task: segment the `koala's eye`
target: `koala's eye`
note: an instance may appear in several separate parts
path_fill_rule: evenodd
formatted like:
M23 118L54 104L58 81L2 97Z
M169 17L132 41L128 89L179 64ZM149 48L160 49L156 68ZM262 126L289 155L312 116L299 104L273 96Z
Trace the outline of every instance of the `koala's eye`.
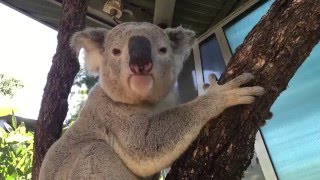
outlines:
M163 47L159 49L159 52L163 54L165 54L167 52L167 48Z
M121 54L121 50L116 48L115 47L112 51L112 54L116 56L119 56Z

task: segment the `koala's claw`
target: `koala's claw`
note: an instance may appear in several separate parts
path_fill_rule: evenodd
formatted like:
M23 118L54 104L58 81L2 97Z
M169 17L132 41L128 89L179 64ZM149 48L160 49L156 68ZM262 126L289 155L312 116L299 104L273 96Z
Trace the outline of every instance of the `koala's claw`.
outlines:
M225 103L225 107L229 107L242 104L249 104L254 102L255 98L255 96L260 96L264 94L265 92L264 88L259 86L247 87L240 87L240 86L245 84L252 80L255 77L251 74L249 73L245 73L228 82L223 85L218 85L215 76L212 74L209 75L210 86L206 85L203 86L206 88L206 94L210 95L211 94L215 95L215 99L217 99L221 98Z
M235 101L231 104L231 106L235 105L246 104L250 104L254 102L255 101L255 97L251 96L241 96L235 99L237 100Z
M230 88L235 88L247 83L253 79L255 77L250 73L244 73L234 79L226 83L225 86L229 87Z
M232 106L242 104L250 104L254 102L255 98L254 96L260 96L264 94L265 92L264 88L260 86L246 87L239 87L242 85L247 83L253 79L254 77L252 74L248 73L244 73L224 85L226 89L225 94L229 94L229 105Z
M239 95L242 96L260 96L264 94L265 92L264 88L263 88L260 86L256 86L252 87L246 87L234 89L228 91L228 93L233 94Z

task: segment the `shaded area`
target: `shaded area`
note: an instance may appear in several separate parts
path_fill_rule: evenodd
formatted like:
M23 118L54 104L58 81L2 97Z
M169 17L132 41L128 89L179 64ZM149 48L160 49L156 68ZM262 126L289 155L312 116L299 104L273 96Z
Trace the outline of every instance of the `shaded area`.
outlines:
M238 7L246 3L246 0L230 0L226 1L212 0L176 0L175 9L172 22L173 26L177 26L181 25L187 28L193 29L199 35L204 32L210 27L216 24ZM62 0L0 0L0 2L10 6L27 15L55 29L58 29L59 19L61 12L61 4ZM152 22L155 8L155 0L123 0L123 8L125 11L119 21L119 22L140 21ZM109 28L115 26L118 22L113 20L111 16L102 11L104 5L106 1L104 0L90 0L88 2L89 8L87 14L87 21L86 19L87 26L94 27L104 27Z

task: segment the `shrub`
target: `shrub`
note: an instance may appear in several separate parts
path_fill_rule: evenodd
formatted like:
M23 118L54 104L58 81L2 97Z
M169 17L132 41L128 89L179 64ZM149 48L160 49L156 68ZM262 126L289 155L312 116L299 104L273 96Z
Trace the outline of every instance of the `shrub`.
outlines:
M6 76L4 74L0 74L0 95L4 96L8 96L12 98L16 90L21 88L24 87L21 81L13 78L4 77Z
M33 148L34 136L32 132L28 132L25 127L24 122L17 126L17 122L13 114L12 119L12 126L4 122L5 130L0 125L0 176L8 180L18 180L31 179L32 164L33 152Z

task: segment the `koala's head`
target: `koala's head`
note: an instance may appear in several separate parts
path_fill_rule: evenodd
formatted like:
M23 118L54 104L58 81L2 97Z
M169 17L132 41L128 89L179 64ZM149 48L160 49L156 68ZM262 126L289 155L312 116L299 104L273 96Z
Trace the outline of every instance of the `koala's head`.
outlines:
M165 97L171 90L183 66L183 62L189 54L192 47L195 42L195 32L180 27L176 28L169 28L164 30L155 25L148 23L136 23L132 22L118 25L111 30L101 29L102 28L90 29L75 33L71 40L71 47L78 52L83 47L85 51L85 59L87 71L99 75L99 83L102 88L114 101L132 104L151 103L156 103Z

